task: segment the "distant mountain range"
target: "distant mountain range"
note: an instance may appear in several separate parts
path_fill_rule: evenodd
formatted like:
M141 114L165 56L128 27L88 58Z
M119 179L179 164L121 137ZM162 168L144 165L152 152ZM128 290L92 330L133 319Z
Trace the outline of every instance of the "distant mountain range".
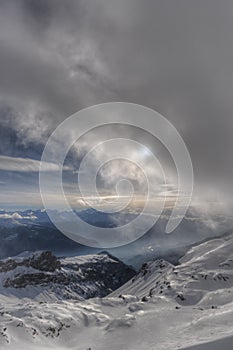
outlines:
M164 234L164 229L169 216L170 212L166 211L155 226L142 237L136 241L128 245L116 248L108 249L108 252L116 256L127 264L134 266L137 270L145 260L164 258L173 264L177 264L179 258L183 255L191 245L208 237L213 237L218 233L223 233L228 229L233 227L233 221L230 217L211 215L213 216L198 213L191 207L180 225L172 234L168 235ZM20 211L10 211L0 210L0 258L4 258L17 255L25 251L29 251L48 250L59 256L67 256L99 253L101 249L84 246L71 240L61 233L51 222L45 209L29 210ZM105 213L91 209L81 210L75 213L83 220L97 227L114 227L120 224L123 225L129 222L137 216L137 213L122 212L113 214ZM53 213L59 221L67 212L53 211ZM143 220L148 219L143 216Z
M97 253L102 250L84 246L69 239L56 228L51 222L47 212L43 209L39 210L10 211L0 210L0 258L4 258L16 255L26 251L48 250L60 255L72 255L92 253ZM135 218L136 214L125 213L119 214L111 214L100 212L93 209L82 210L75 213L84 221L98 227L113 227L117 226L118 218L120 214L121 222L121 223L125 224ZM57 220L61 220L67 213L54 210L53 214L57 216Z
M75 254L91 252L96 252L97 250L85 247L71 240L61 233L51 222L46 211L42 209L43 210L29 210L13 212L9 212L2 210L0 212L0 258L4 258L9 256L13 256L25 251L50 250L59 254L63 255L67 253L70 254L75 253ZM59 217L60 213L56 212Z

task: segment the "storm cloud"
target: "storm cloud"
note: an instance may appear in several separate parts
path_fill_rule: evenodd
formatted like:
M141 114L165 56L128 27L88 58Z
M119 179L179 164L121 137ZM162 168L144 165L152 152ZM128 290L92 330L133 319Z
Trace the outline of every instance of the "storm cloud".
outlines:
M3 156L31 157L38 160L48 136L58 124L71 114L83 108L94 104L112 101L134 102L155 109L173 123L185 141L193 162L195 179L194 196L196 201L216 201L229 207L233 193L233 163L232 159L233 139L233 49L232 40L233 24L232 20L233 4L231 0L207 0L203 1L171 0L156 1L122 0L79 1L43 0L38 1L26 0L2 0L0 6L0 116L1 130L4 130L3 141L0 149Z

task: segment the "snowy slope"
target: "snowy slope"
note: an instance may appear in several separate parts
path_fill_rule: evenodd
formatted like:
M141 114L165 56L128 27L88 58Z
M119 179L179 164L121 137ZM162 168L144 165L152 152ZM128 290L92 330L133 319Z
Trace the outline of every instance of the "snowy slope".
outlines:
M232 350L233 330L232 324L233 318L233 235L229 235L219 239L214 239L193 248L182 258L179 266L174 266L161 260L145 264L137 276L106 298L97 298L79 302L67 300L40 302L12 297L1 295L0 326L0 343L1 349L43 349L104 350L173 350L177 349L194 350Z
M189 250L184 257L180 259L180 264L176 266L162 260L146 263L142 267L138 275L110 295L115 296L122 294L133 294L141 297L162 296L167 299L174 299L182 305L211 305L215 303L218 305L226 303L227 299L231 300L233 291L233 235L229 234L222 238L213 239L199 245Z
M124 285L111 294L111 296L118 296L122 294L136 295L141 298L145 295L145 297L151 295L152 291L154 291L154 286L159 285L161 281L165 280L167 275L173 270L174 270L174 266L164 260L157 260L152 262L144 263L142 266L138 274L129 281Z

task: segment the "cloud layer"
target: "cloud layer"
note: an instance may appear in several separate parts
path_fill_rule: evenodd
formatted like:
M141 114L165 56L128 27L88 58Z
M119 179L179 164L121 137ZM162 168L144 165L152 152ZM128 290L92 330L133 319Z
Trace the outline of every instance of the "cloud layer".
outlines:
M232 182L233 176L232 150L233 146L232 132L233 128L233 53L232 38L233 24L232 20L233 4L230 0L187 1L183 0L146 1L132 0L69 1L53 0L48 1L14 0L2 0L0 6L0 118L2 137L0 151L3 156L13 157L39 159L44 145L51 131L66 117L80 109L98 103L113 101L124 101L142 104L155 109L169 119L182 135L190 152L194 167L195 183L195 197L199 199L223 202L231 204L233 192ZM135 138L147 139L135 131L129 133ZM167 154L161 151L161 157L166 160ZM6 163L1 158L1 170Z

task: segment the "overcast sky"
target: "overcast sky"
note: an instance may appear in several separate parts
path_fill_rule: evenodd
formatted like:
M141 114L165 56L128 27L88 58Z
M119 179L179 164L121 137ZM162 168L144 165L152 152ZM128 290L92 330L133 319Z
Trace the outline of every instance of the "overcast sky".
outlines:
M233 192L233 38L233 2L229 0L144 0L101 0L97 1L61 0L0 0L0 180L1 206L8 205L40 206L38 191L38 165L46 140L58 124L70 115L85 107L104 102L117 101L133 102L153 108L173 123L183 138L189 150L193 162L195 181L194 198L202 203L206 201L221 202L229 208L232 200ZM48 164L48 171L52 171L53 164ZM129 134L139 136L131 130Z

